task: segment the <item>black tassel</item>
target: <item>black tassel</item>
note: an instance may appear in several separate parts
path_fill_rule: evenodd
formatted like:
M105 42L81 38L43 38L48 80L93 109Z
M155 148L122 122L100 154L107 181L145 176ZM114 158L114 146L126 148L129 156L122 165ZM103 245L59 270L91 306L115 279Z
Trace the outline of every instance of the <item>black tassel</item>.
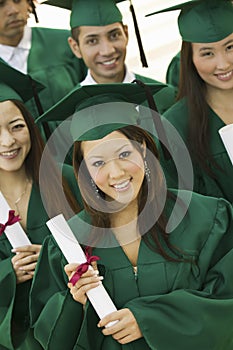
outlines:
M134 82L141 86L145 89L145 93L147 98L148 104L151 111L152 117L158 137L164 156L165 159L167 160L171 159L171 154L167 137L165 130L162 123L161 118L159 113L152 93L149 87L141 81L137 79L133 80L133 84ZM162 140L163 142L160 141Z
M32 76L28 75L30 79L33 93L33 95L36 105L39 115L42 115L44 111L42 106L37 92L36 85L34 81L31 77ZM49 127L48 122L44 122L42 123L45 135L47 140L48 140L51 135L51 132Z
M32 8L32 12L35 18L36 23L39 23L39 20L36 12L36 8L34 3L33 0L30 1L30 5Z
M148 67L148 65L145 54L143 47L142 42L138 25L134 8L130 0L130 12L131 10L134 25L136 36L138 44L140 55L141 60L143 68L144 67Z

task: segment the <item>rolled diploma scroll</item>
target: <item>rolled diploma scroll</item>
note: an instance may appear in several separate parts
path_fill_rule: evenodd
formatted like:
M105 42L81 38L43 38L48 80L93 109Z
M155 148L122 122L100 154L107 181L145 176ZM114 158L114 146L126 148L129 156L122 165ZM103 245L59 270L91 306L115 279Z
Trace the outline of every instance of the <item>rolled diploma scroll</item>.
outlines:
M220 129L219 128L219 133L221 137L228 154L233 166L233 124L230 124L225 126Z
M76 263L80 264L86 262L86 257L81 247L69 226L62 214L61 214L51 219L46 223L65 257L69 263ZM111 299L108 294L103 285L101 284L95 288L88 291L87 294L88 298L93 306L98 315L101 319L107 315L117 310ZM116 322L111 322L107 324L107 328L115 323ZM91 265L88 269L93 269Z
M10 243L13 248L21 247L24 246L31 245L31 243L27 235L18 221L12 225L6 227L4 232ZM2 193L0 191L0 223L6 224L4 223L6 223L8 219L9 211L11 209Z

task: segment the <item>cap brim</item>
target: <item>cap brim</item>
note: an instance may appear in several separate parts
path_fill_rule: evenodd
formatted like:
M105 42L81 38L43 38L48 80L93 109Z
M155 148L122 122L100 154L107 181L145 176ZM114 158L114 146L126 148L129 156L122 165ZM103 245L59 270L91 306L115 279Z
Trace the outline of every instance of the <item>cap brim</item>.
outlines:
M45 4L58 7L63 8L69 10L73 9L72 8L72 4L73 0L47 0L49 1L45 1L41 4ZM116 0L116 3L120 3L121 2L126 0Z
M61 121L66 119L72 115L75 112L76 108L89 98L105 94L117 94L125 97L126 95L127 102L132 103L139 105L146 100L146 94L144 88L134 83L117 83L113 84L98 84L82 86L72 90L72 91L56 104L46 112L35 120L38 124L44 121ZM150 84L146 84L150 89L153 95L168 85L160 83L156 84Z
M159 14L160 13L173 11L178 10L182 10L186 8L195 6L197 2L198 3L204 1L202 0L189 0L191 1L184 2L171 7L167 8L157 11L147 14L145 17L151 16L155 14Z
M49 1L44 1L43 4L54 6L62 8L69 10L73 9L72 8L72 2L74 1L70 0L47 0Z
M27 101L33 97L33 90L32 85L36 89L37 93L44 89L45 87L44 85L37 81L31 78L29 74L24 74L5 63L4 61L0 60L0 83L4 83L4 84L9 86L14 90L16 91L19 96L21 96L23 101Z

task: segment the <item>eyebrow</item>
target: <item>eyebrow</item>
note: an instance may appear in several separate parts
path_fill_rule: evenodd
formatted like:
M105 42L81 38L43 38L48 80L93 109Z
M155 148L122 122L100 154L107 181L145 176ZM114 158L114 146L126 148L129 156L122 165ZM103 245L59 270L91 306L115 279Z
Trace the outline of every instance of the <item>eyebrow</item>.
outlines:
M86 39L89 38L87 39L91 38L95 38L99 36L99 34L89 34L83 37Z
M233 39L232 39L228 41L222 46L226 46L230 44L231 43L233 43Z
M199 52L200 50L200 52L203 51L207 50L211 50L214 48L212 47L204 47L200 48ZM221 46L225 46L224 47L230 44L231 42L233 45L233 39L232 39L228 41Z
M91 155L89 158L87 155L87 159L90 160L94 158L103 159L104 157L100 155ZM126 143L128 144L125 144L121 146L115 151L114 152L114 153L118 153L119 152L125 147L130 145L130 143Z
M23 118L19 117L18 118L13 120L8 123L11 124L12 124L18 121L26 122L25 121Z
M111 34L118 31L121 31L121 28L117 28L119 27L115 28L111 30L108 32L107 33L107 34Z
M118 28L115 28L111 30L104 34L106 35L113 34L115 32L117 32L121 30L121 29L117 27ZM100 36L102 34L96 34L92 33L94 34L88 34L83 38L95 38Z

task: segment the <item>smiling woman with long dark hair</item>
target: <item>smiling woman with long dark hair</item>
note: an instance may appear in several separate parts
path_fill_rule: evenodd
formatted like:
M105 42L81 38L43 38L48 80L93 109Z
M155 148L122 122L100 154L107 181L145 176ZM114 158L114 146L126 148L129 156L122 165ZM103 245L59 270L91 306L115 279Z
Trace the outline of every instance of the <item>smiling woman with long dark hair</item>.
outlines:
M178 20L178 24L182 40L182 46L180 56L180 76L178 97L178 102L171 107L163 116L175 127L183 139L190 153L193 164L194 176L194 191L205 195L222 197L233 203L233 188L232 184L233 168L229 157L219 134L219 129L233 122L233 30L232 26L233 20L233 3L228 0L208 0L204 1L189 1L158 12L163 12L181 9ZM177 188L177 178L175 166L172 160L165 161L161 152L161 163L166 176L168 185ZM183 152L174 141L170 140L171 147L174 151L176 156L182 159Z
M42 243L46 236L50 233L45 222L52 216L63 212L67 219L79 210L78 202L73 195L78 193L77 187L74 181L73 169L66 165L66 177L62 183L58 180L63 177L59 175L60 171L52 158L48 158L46 174L43 178L39 178L40 165L44 144L38 128L32 116L25 107L24 102L34 95L30 89L30 79L25 75L21 75L25 81L17 86L17 92L8 85L0 84L0 191L15 214L20 216L20 223L32 244L27 246L19 247L13 251L5 233L1 231L0 240L0 268L1 272L0 283L0 349L9 349L34 350L42 348L34 338L29 326L29 293ZM64 204L62 195L64 191L68 206ZM43 192L39 189L43 183Z
M99 84L94 87L88 86L75 90L49 111L42 116L40 120L51 120L59 115L66 119L76 107L70 129L75 144L73 156L74 169L85 207L83 211L69 220L69 224L78 240L88 254L100 258L93 270L83 270L75 260L68 264L52 236L45 240L37 267L31 293L31 318L36 338L45 349L63 350L65 345L67 350L107 350L111 349L152 350L163 350L230 349L233 345L231 324L233 320L233 275L231 266L233 257L232 220L232 208L228 201L204 196L190 192L167 189L159 162L157 148L151 135L137 125L143 116L141 108L139 113L131 103L142 102L145 92L143 88L134 84ZM100 320L86 294L102 283L118 309Z

